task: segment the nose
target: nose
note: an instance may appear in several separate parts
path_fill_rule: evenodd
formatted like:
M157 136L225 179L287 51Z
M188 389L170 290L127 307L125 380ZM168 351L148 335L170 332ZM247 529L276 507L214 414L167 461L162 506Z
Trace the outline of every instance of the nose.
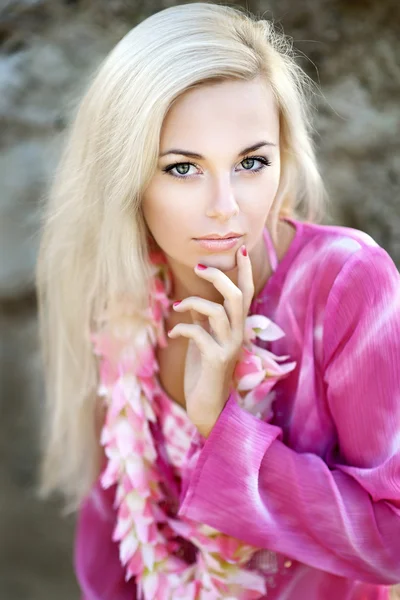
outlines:
M207 209L206 216L211 218L215 218L223 222L227 221L239 213L239 209L231 183L226 181L219 183L211 201Z

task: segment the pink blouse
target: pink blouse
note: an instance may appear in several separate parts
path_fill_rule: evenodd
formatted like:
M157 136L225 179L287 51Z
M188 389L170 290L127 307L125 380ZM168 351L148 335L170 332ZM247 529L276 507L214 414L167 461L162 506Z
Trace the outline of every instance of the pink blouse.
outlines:
M179 514L206 524L257 547L268 550L277 557L274 577L267 576L268 600L372 600L389 599L389 585L400 582L400 276L390 256L366 234L351 228L313 224L287 219L297 230L291 246L253 303L249 312L267 315L284 330L285 336L267 346L277 355L288 355L297 362L297 368L275 386L274 419L268 423L242 410L232 394L201 451L182 481ZM76 534L75 567L84 600L132 600L136 597L134 581L125 582L116 544L110 540L116 517L112 505L114 490L101 490L98 481L80 509ZM272 247L267 243L272 265L277 261Z

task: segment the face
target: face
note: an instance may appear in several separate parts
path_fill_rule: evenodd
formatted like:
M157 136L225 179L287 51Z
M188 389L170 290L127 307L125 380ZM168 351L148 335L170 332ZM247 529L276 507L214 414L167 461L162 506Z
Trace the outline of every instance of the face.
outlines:
M186 92L173 104L165 118L161 132L159 160L157 170L143 196L143 213L150 232L167 257L172 269L191 272L198 262L229 272L236 267L236 251L244 243L251 257L263 243L262 233L275 198L280 178L279 118L272 92L265 81L258 79L250 82L233 80L214 84L206 84ZM197 240L213 234L224 236L231 232L241 236L234 244L227 248L207 247Z

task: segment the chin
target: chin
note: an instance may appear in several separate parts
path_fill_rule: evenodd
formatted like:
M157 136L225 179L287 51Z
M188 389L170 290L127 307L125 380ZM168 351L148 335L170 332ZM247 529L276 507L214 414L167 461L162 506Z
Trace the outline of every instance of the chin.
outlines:
M216 268L224 272L234 271L237 267L235 252L230 255L226 254L224 257L222 254L210 254L199 258L198 262L206 265L207 266Z

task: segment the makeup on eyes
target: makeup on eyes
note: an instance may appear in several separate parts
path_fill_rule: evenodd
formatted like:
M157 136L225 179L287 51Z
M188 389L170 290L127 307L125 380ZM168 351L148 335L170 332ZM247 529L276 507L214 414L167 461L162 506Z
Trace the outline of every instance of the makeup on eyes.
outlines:
M192 166L196 168L201 168L194 163L187 161L180 161L178 162L172 163L162 168L163 173L168 174L178 179L187 179L191 178L195 174L185 174L177 175L172 172L173 169L180 166ZM251 174L255 174L261 172L266 167L271 165L271 161L267 157L263 156L247 156L242 159L239 164L242 164L243 162L251 160L260 162L263 166L256 169L242 169L239 171Z

